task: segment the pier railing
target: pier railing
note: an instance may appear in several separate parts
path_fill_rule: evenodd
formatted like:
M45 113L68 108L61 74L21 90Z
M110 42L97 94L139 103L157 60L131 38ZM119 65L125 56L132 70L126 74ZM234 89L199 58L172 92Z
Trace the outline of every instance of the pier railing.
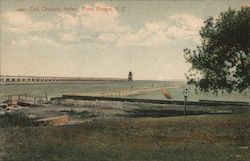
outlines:
M121 78L107 78L89 77L62 77L44 76L20 76L4 75L0 75L0 84L23 84L32 83L30 84L37 83L75 83L83 83L89 81L113 81L117 82L122 81L127 81L127 79Z
M7 103L9 106L14 105L32 106L34 106L41 105L48 102L48 98L46 96L42 96L27 94L17 94L15 95L6 95L0 96L0 99L2 103Z

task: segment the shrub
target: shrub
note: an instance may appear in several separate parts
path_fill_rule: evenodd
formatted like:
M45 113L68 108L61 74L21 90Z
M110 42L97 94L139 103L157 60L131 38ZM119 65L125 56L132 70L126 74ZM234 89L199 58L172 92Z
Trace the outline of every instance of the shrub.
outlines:
M10 113L5 113L5 114L0 116L0 126L1 128L12 127L19 127L30 126L34 125L33 119L31 119L29 118L29 114L22 112L8 112Z

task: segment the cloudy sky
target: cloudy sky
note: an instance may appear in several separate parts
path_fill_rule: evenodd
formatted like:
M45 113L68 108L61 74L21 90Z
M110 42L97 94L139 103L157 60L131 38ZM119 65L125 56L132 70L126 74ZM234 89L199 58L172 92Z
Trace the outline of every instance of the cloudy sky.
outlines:
M202 25L204 20L210 16L217 16L220 12L225 11L230 7L238 9L242 6L248 5L250 1L232 1L228 0L212 1L187 0L183 1L86 1L79 1L46 0L42 1L30 0L23 1L11 0L1 0L1 74L16 75L62 76L117 77L126 77L129 71L133 71L135 79L165 80L178 79L185 79L184 73L187 71L190 65L186 64L183 55L183 48L193 48L200 43L200 40L198 32Z

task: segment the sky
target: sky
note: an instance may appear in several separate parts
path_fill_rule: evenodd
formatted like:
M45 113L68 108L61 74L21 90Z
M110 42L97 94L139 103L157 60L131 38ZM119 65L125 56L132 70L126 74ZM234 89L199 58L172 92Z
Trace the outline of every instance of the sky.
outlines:
M5 75L57 76L97 77L120 78L127 78L129 70L133 72L134 79L139 80L185 80L185 74L191 66L185 62L183 49L186 48L194 49L200 42L199 31L203 25L204 20L211 16L217 17L220 12L226 11L230 7L238 10L241 6L249 6L249 0L212 0L192 0L176 1L172 0L160 1L134 1L130 0L122 1L88 1L45 0L41 1L37 0L0 0L1 8L1 33L0 37L1 43L1 49L0 62L1 70L0 74Z

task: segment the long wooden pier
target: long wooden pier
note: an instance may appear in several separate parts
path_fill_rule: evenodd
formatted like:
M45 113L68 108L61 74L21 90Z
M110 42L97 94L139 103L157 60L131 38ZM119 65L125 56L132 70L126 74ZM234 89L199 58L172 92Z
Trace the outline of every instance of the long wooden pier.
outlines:
M22 76L4 75L0 75L0 84L22 84L47 83L83 83L89 81L110 81L119 82L126 81L129 79L121 78L107 78L89 77L62 77L44 76Z

